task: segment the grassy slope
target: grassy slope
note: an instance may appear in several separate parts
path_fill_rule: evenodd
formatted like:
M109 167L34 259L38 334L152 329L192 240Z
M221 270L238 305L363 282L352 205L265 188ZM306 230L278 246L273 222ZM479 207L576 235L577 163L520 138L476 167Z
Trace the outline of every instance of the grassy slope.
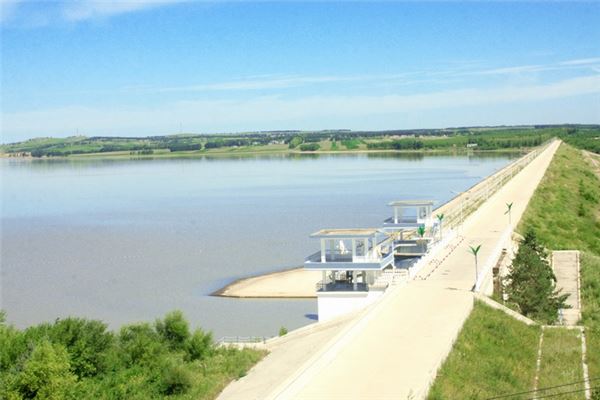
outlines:
M552 163L529 205L519 227L520 232L530 227L535 229L541 242L551 249L578 249L582 251L581 277L583 310L583 322L586 327L588 343L588 360L591 377L600 377L600 182L593 172L591 165L586 162L580 151L563 143L559 149Z
M555 386L562 383L575 382L581 381L583 376L581 362L581 348L580 333L578 330L556 329L545 329L544 334L539 382L538 383L538 388L543 388ZM558 388L552 390L544 391L543 395L551 395L568 391L583 390L583 383L571 386ZM585 399L584 393L578 392L579 393L563 394L559 398L563 400ZM565 368L566 364L570 367Z
M478 302L466 322L450 354L444 363L429 394L429 399L479 399L501 394L530 390L535 376L537 344L539 339L540 328L536 326L528 326L499 311Z

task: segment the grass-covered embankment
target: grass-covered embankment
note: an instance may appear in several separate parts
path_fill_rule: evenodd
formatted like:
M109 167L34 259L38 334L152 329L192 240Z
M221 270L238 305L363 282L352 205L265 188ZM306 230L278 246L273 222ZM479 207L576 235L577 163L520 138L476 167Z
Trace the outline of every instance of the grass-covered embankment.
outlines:
M589 373L591 377L600 377L600 181L594 173L592 165L586 161L580 151L564 143L558 150L549 168L529 204L518 229L522 232L531 227L536 231L539 241L552 250L576 249L581 251L581 293L583 309L582 315L587 337Z
M428 398L432 400L451 399L481 399L501 394L531 390L535 375L537 349L541 327L527 325L510 317L501 311L493 309L477 301L471 314L465 323L451 353L443 364L431 389Z
M547 388L559 385L565 383L580 382L583 376L581 360L581 348L580 331L561 328L546 328L544 332L540 370L538 385L539 388ZM566 400L584 399L583 393L574 391L585 389L582 383L578 383L567 387L562 387L544 391L540 396L560 395L559 399ZM574 393L562 394L565 392L576 392Z
M200 330L190 331L187 322L179 312L172 312L153 324L141 323L125 326L117 332L108 331L106 325L100 321L71 318L41 324L20 330L4 323L0 313L0 399L74 399L128 399L213 399L231 380L241 377L259 360L264 356L264 352L250 349L241 350L215 346L210 335Z

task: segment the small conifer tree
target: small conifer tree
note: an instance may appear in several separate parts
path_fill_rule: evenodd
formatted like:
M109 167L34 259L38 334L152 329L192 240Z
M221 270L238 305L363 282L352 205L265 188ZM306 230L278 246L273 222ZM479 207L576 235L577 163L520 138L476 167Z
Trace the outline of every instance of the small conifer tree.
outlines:
M556 321L559 309L570 308L565 302L569 295L560 293L556 288L556 278L548 261L547 252L539 242L533 230L528 230L509 269L505 291L508 296L508 302L515 304L523 315L545 323L552 323Z

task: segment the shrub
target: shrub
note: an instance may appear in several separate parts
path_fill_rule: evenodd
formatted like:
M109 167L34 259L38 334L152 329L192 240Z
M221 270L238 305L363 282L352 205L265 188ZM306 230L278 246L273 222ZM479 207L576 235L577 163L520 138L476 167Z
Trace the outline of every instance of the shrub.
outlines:
M155 324L156 330L163 340L167 342L171 348L176 349L182 348L186 340L190 337L189 324L185 319L181 311L176 310L166 314L163 320L158 319Z
M185 393L192 385L192 378L191 374L185 366L172 360L162 368L160 391L165 395L173 395Z
M113 342L114 338L111 333L106 331L107 325L101 321L89 320L78 318L68 318L61 320L57 320L49 330L49 336L52 343L62 344L66 349L70 356L71 367L74 373L79 377L92 376L96 374L104 368L104 353L110 347Z
M76 384L76 376L70 372L69 356L63 346L52 344L49 340L44 340L34 346L29 356L24 361L18 373L8 378L4 389L5 393L0 392L2 398L16 398L56 399L73 398L72 394Z
M123 361L126 366L131 366L137 364L148 364L162 353L166 352L167 350L162 342L160 337L149 324L145 323L124 326L120 331L119 335L118 354L119 358Z
M213 346L212 335L211 333L205 333L200 329L196 329L186 342L185 347L187 358L190 360L201 360L205 358L209 355L211 351Z
M283 336L287 334L288 332L287 328L286 328L282 326L279 330L279 336Z
M317 143L309 143L307 144L303 144L299 147L301 151L317 151L320 147L321 146Z

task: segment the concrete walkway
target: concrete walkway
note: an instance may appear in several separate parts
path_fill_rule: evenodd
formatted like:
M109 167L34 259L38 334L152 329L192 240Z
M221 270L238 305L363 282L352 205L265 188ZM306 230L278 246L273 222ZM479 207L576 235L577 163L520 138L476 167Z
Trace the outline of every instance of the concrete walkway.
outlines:
M264 399L420 399L425 397L439 367L449 352L456 337L472 308L473 298L471 291L475 281L474 258L468 251L468 245L482 245L479 257L481 264L491 256L508 224L508 217L504 214L507 203L513 202L512 221L518 223L535 189L541 180L559 144L555 142L495 194L466 220L455 241L461 241L454 251L448 254L439 265L427 264L419 274L422 278L388 291L382 299L341 331L301 364L295 364L296 370L278 383L272 379L273 389ZM240 396L231 398L257 398Z
M562 310L563 324L573 326L577 324L581 317L581 310L579 292L579 251L552 251L552 266L557 280L556 284L557 288L561 289L563 294L570 294L566 302L571 308Z
M450 350L455 339L472 307L472 296L470 290L475 280L474 261L468 250L468 244L475 245L482 244L479 260L484 260L491 255L508 223L508 217L504 214L507 203L513 202L512 221L517 224L559 145L553 142L543 153L477 210L465 223L461 234L465 239L460 247L446 258L442 264L425 280L413 282L390 293L365 317L366 323L353 326L341 340L344 346L334 346L293 378L276 389L270 398L287 399L359 399L363 398L388 399L424 398L437 370Z

